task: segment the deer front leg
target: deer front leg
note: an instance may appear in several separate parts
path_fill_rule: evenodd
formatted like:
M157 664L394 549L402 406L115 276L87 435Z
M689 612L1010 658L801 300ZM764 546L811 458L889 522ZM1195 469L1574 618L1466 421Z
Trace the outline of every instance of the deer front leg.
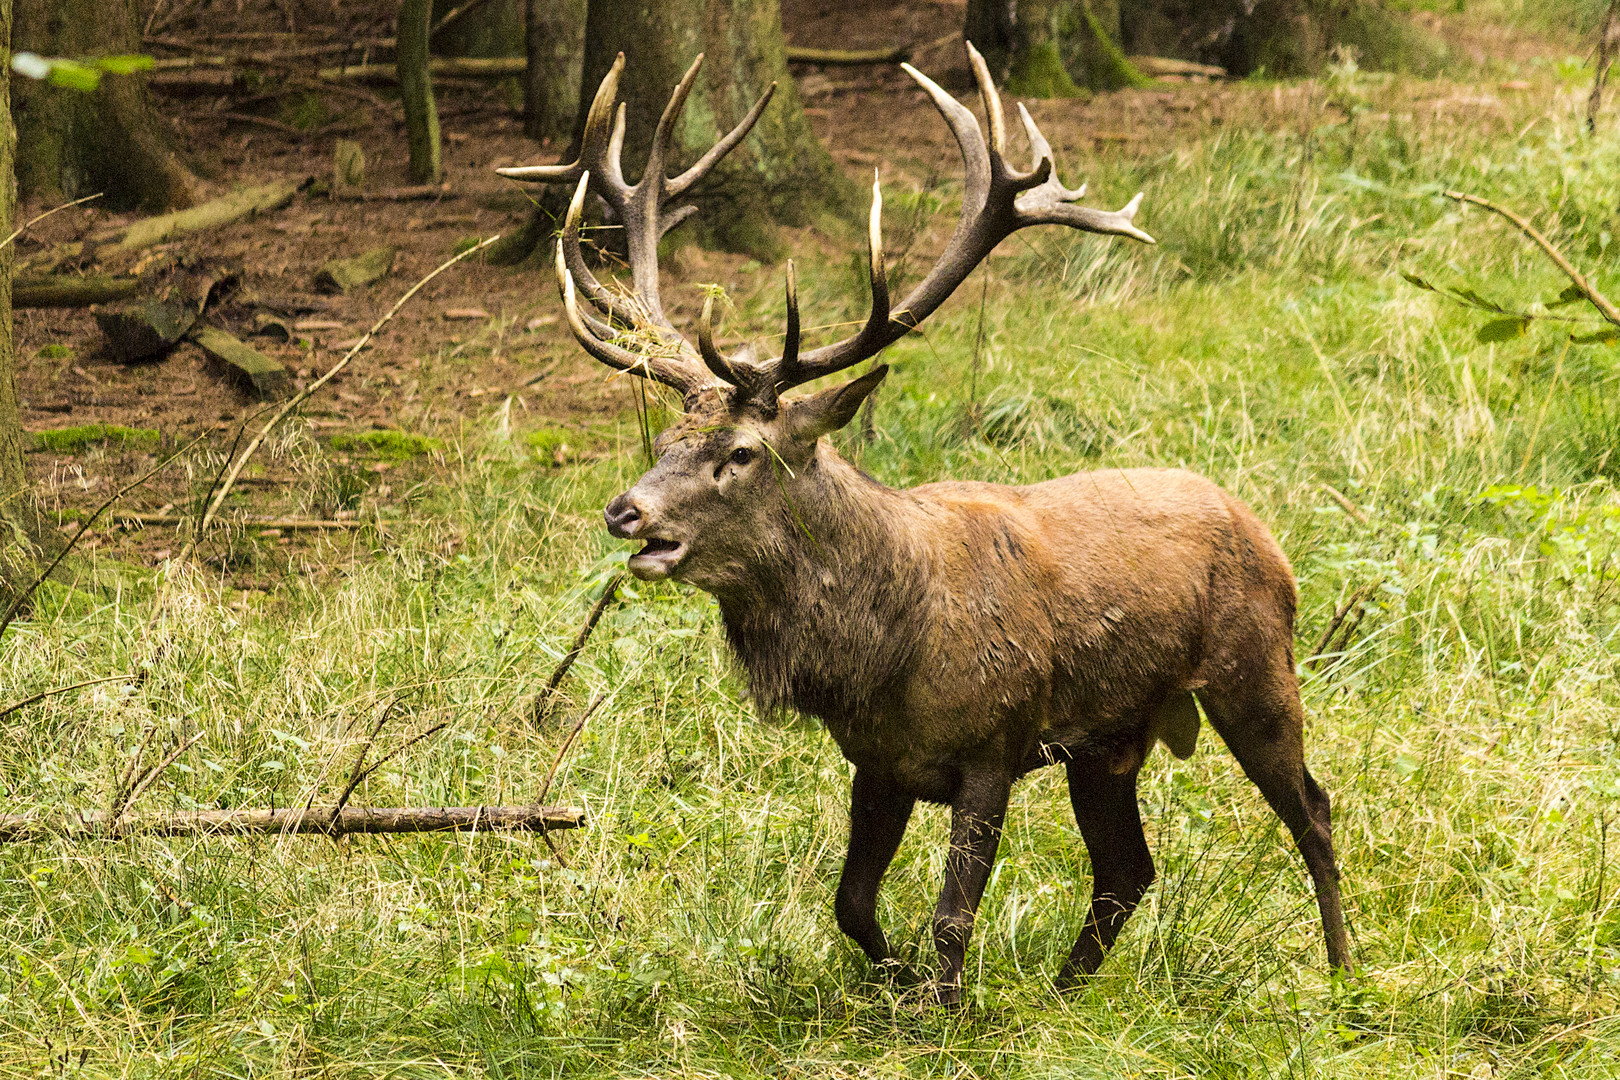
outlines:
M915 804L914 798L899 791L891 779L868 769L857 768L853 781L849 847L835 899L835 916L840 929L855 941L874 963L885 963L890 957L887 940L875 916L880 883L900 844Z
M938 987L938 1002L951 1007L960 1003L962 975L973 921L989 877L998 847L1010 793L1011 779L1007 774L989 771L966 774L952 806L951 840L945 881L933 919L934 938L941 965Z

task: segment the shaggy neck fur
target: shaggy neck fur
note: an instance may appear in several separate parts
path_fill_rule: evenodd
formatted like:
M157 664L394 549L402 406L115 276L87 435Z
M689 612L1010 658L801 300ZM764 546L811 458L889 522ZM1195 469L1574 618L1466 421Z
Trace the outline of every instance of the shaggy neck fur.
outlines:
M788 482L781 526L748 563L749 582L718 595L728 639L747 674L751 695L763 712L793 708L826 720L835 733L872 716L899 693L898 680L927 627L929 569L925 550L910 540L918 511L915 500L858 472L823 441L797 479Z

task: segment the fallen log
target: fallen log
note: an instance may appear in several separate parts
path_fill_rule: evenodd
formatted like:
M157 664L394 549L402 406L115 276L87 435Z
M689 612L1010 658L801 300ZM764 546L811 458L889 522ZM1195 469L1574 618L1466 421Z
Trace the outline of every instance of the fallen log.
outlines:
M293 182L281 181L237 191L186 210L138 221L114 235L116 247L126 251L138 250L164 242L180 235L220 227L252 215L277 209L291 202L299 187Z
M469 807L344 807L335 814L326 808L254 809L179 811L115 819L106 811L0 815L0 843L35 842L57 837L73 840L121 838L134 835L166 837L285 834L342 836L356 834L500 831L548 831L581 828L585 823L585 810L571 807L511 806L477 806Z
M284 531L310 531L356 529L372 527L386 529L392 522L369 519L315 519L262 517L256 516L236 520L236 524L255 529L276 529ZM146 526L177 526L189 523L192 519L184 515L136 511L112 511L107 517L118 524L136 524Z
M914 47L907 45L894 46L885 48L849 50L814 48L788 45L784 49L787 62L821 66L858 66L897 63L911 59Z
M1152 77L1187 76L1215 79L1225 79L1228 73L1225 68L1172 58L1149 56L1128 56L1126 60L1144 74Z
M101 275L81 277L74 275L21 276L13 284L12 303L13 309L30 308L73 308L120 301L134 296L140 287L136 278L117 278Z

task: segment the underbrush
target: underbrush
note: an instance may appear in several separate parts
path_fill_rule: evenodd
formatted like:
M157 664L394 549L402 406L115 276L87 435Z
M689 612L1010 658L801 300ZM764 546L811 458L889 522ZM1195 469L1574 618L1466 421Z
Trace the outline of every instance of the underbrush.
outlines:
M814 725L757 719L729 668L713 602L686 587L627 584L573 671L564 707L537 728L529 705L625 552L600 529L600 507L638 471L636 435L605 459L536 462L533 433L496 423L456 447L456 480L415 497L414 525L352 540L336 569L245 602L200 576L181 579L161 618L140 589L40 609L9 632L0 668L8 699L104 675L141 674L51 698L0 718L0 777L10 810L107 807L138 745L201 737L142 798L142 809L331 804L380 711L392 706L373 761L442 722L369 778L354 802L381 806L531 802L584 703L604 701L564 760L548 800L586 807L589 828L558 838L566 865L533 835L48 842L0 849L0 1074L22 1076L1367 1076L1601 1076L1620 1072L1620 887L1619 500L1615 353L1538 322L1524 338L1481 344L1473 315L1403 281L1396 269L1451 274L1516 305L1553 297L1564 284L1499 223L1438 198L1442 185L1558 212L1552 235L1611 286L1615 138L1582 139L1562 111L1515 141L1387 118L1293 134L1232 131L1167 160L1115 163L1090 178L1117 203L1143 185L1153 250L1042 233L994 268L981 312L976 285L886 357L895 367L864 438L858 422L837 439L865 470L896 486L949 477L1025 483L1087 467L1182 466L1208 474L1258 509L1293 560L1300 584L1299 645L1311 768L1331 794L1360 984L1329 979L1303 864L1216 737L1185 763L1153 756L1140 795L1160 878L1100 975L1071 1000L1049 986L1082 921L1090 875L1056 775L1021 783L970 953L971 1007L949 1015L875 973L832 923L831 895L843 847L849 769ZM888 879L880 912L901 950L931 963L927 914L943 870L945 812L921 811ZM774 328L773 299L744 300L745 317Z

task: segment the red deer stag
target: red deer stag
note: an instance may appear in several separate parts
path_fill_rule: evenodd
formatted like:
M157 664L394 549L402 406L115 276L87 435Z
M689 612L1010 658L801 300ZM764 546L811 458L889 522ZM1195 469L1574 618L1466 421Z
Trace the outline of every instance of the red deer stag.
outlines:
M1192 752L1200 721L1194 699L1291 833L1314 881L1331 966L1350 970L1327 796L1306 769L1292 643L1296 591L1288 561L1263 524L1239 501L1206 479L1175 469L1104 470L1022 487L951 481L894 491L853 468L821 437L846 425L887 369L795 399L781 393L873 357L932 313L1004 237L1027 225L1056 224L1151 242L1132 222L1141 195L1113 213L1072 205L1085 192L1060 185L1049 144L1020 104L1019 114L1036 160L1026 172L1006 164L1004 113L981 57L968 46L990 128L988 144L972 112L907 64L956 137L967 169L960 220L939 261L895 309L885 281L877 185L870 216L871 315L855 335L802 352L794 273L788 263L784 352L769 363L717 351L706 302L695 348L676 330L660 303L656 245L692 208L664 210L744 138L770 98L768 90L742 122L681 175L666 176L668 143L702 58L682 78L658 124L641 181L629 185L621 168L625 110L614 111L622 54L596 93L575 163L500 170L518 180L577 183L555 259L568 321L583 349L612 368L660 381L684 395L684 417L657 438L658 463L604 511L612 535L645 543L627 564L639 578L682 580L715 595L753 698L764 711L789 707L820 717L854 768L848 855L835 896L836 923L877 963L891 956L875 914L878 889L918 798L951 805L949 867L933 920L942 1003L957 1002L972 921L990 874L1013 782L1031 770L1061 760L1095 880L1089 918L1058 979L1062 986L1096 970L1155 875L1135 799L1138 768L1157 739L1183 757ZM608 288L581 257L581 211L587 192L601 197L625 232L634 293ZM600 311L583 310L576 289Z

